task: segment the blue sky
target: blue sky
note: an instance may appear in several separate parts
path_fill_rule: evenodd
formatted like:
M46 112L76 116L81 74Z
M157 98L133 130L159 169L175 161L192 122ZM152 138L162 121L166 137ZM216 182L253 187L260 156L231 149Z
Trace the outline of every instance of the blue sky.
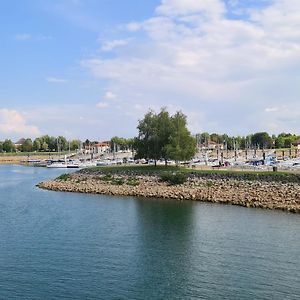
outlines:
M0 62L0 140L7 137L37 136L42 134L65 135L69 138L109 139L112 135L135 136L137 122L149 108L158 109L166 105L172 113L179 109L187 114L190 128L193 133L204 131L235 134L246 134L252 131L265 130L275 134L285 130L300 134L299 68L300 64L300 0L209 0L97 0L4 0L0 2L1 35Z

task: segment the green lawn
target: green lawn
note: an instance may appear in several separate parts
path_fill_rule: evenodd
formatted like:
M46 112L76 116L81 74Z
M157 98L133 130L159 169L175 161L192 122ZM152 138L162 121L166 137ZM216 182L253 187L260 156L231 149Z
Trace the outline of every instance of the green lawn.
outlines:
M0 156L50 156L48 155L52 156L57 155L59 154L56 152L16 152L14 153L0 153ZM60 152L59 155L66 155L70 153L67 151L63 152Z
M188 174L194 174L203 177L207 178L226 179L249 180L270 181L287 182L285 183L293 182L300 183L300 174L295 174L287 172L258 171L253 171L249 170L245 171L237 170L199 170L181 167L171 166L146 166L137 165L133 166L109 166L93 167L89 169L85 170L85 172L99 172L107 174L127 173L130 174L155 174L159 175L164 172L182 172Z

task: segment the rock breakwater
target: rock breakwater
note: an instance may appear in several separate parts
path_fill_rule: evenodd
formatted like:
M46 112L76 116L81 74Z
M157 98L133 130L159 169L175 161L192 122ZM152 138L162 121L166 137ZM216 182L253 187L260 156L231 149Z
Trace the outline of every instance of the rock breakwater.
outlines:
M70 175L41 183L37 186L44 189L56 191L67 192L87 193L111 195L130 196L184 200L188 200L229 204L247 207L284 210L294 213L300 213L300 184L296 182L280 182L249 180L242 180L223 178L218 178L213 179L202 176L189 176L187 182L181 185L171 186L164 182L160 181L159 175L140 175L133 177L119 174L109 177L100 173L78 172Z

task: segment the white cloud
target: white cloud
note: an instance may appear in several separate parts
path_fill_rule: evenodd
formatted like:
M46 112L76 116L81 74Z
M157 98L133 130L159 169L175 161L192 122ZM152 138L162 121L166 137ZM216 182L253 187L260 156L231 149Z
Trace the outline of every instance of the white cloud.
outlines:
M68 81L67 79L52 77L47 77L46 80L47 82L52 83L67 83Z
M105 99L109 100L113 100L117 98L117 95L110 91L106 91L104 97Z
M126 26L126 29L129 31L133 32L137 31L141 29L141 24L137 22L131 22L130 24L129 22Z
M33 37L29 34L17 34L15 37L15 39L19 41L24 41L29 40Z
M127 45L130 41L130 39L116 39L118 40L107 41L103 42L101 49L103 51L108 52L114 50L115 48Z
M136 105L154 107L169 105L181 108L191 118L191 127L217 131L237 131L241 133L264 129L266 114L270 125L276 123L290 131L300 132L300 123L295 123L293 115L287 113L284 119L276 116L278 121L268 119L274 117L270 112L284 103L290 108L299 108L300 87L299 83L300 49L300 0L274 0L269 6L248 10L248 18L230 19L226 13L225 2L220 0L203 1L187 0L162 0L153 17L138 23L129 23L127 27L131 35L138 31L134 48L119 51L114 57L95 57L81 61L82 67L86 68L97 78L108 82L109 87L121 94L128 110ZM196 121L196 115L201 116Z
M280 109L277 107L267 107L266 109L265 107L265 112L269 113L276 112Z
M225 12L225 6L223 2L219 0L201 1L202 0L195 1L197 0L162 0L161 6L157 7L156 12L163 15L172 16L177 16L197 14L203 14L210 17L217 17L221 15Z
M109 104L105 102L99 102L97 105L97 107L101 109L105 109L109 107Z
M35 137L39 135L40 135L40 131L37 126L27 124L27 121L23 114L15 110L11 110L2 108L4 109L0 109L0 132L8 136L14 136Z

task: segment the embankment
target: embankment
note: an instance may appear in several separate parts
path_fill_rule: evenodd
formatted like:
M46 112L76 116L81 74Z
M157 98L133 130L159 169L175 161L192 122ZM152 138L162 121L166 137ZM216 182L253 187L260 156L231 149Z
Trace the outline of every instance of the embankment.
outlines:
M142 197L200 201L238 205L247 207L284 210L295 213L300 213L300 176L295 174L251 173L233 172L229 173L219 172L201 172L179 171L186 175L186 180L183 184L173 185L161 180L161 171L157 172L153 171L142 172L134 170L110 169L101 168L99 169L87 169L68 175L63 175L56 179L41 183L37 186L41 188L56 191L101 194L110 195L133 196Z

